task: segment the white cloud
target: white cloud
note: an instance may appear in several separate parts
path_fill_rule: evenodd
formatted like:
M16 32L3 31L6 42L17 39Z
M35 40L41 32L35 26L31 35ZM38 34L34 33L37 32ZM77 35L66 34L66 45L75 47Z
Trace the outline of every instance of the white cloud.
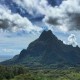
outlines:
M38 32L42 30L43 29L37 26L32 24L28 18L20 16L18 13L12 13L11 10L10 10L4 6L0 5L0 29L7 30L15 32L21 30L19 31L24 30L28 32L34 31Z
M80 30L80 26L79 28L80 24L80 1L78 0L69 0L63 1L61 5L59 6L52 7L52 6L48 4L47 0L34 0L36 1L32 0L13 0L17 5L22 7L30 14L34 16L45 15L45 19L44 17L43 22L47 24L48 25L50 25L46 27L50 28L49 27L54 29L55 28L51 26L53 26L57 27L57 28L62 30L63 31L79 30ZM20 30L24 29L22 30L32 31L37 31L37 32L42 30L42 28L32 24L26 17L23 17L16 13L16 14L11 13L11 11L9 9L3 8L1 6L0 11L0 16L1 14L0 19L1 17L0 24L1 28L2 27L4 22L5 24L3 28L5 29L6 27L11 30L10 26L11 28L11 26L15 26L12 29L15 32L15 31L19 29ZM9 26L8 28L7 26L8 26Z
M13 0L15 3L24 8L27 12L35 17L36 16L37 16L41 15L45 13L45 8L47 11L48 5L48 4L47 0L34 0L36 1L32 0Z
M68 38L68 42L64 43L66 44L71 45L74 47L76 47L78 45L76 40L76 36L74 34L70 34L70 36Z
M67 1L63 1L62 4L58 7L50 7L52 6L48 7L48 11L47 14L44 15L46 15L44 19L42 20L49 24L55 26L56 26L61 29L67 31L76 30L80 30L80 0L65 0Z
M18 51L16 52L20 52L20 50L14 49L10 49L6 48L1 50L6 53L12 53Z
M69 45L73 45L74 47L78 45L76 39L76 38L74 34L71 34L68 38L68 43Z

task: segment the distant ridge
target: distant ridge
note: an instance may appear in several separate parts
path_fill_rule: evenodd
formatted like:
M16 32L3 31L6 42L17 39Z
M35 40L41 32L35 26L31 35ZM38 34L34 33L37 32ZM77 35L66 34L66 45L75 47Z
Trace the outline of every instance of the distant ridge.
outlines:
M62 41L57 39L57 37L53 34L51 30L47 30L49 31L43 31L39 38L34 41L30 43L27 49L23 49L20 53L21 54L17 55L12 59L5 61L1 63L0 64L5 65L24 65L30 67L40 67L51 68L55 68L70 67L76 67L80 65L80 49L77 45L77 47L73 47L72 45L67 45L63 44L63 42Z

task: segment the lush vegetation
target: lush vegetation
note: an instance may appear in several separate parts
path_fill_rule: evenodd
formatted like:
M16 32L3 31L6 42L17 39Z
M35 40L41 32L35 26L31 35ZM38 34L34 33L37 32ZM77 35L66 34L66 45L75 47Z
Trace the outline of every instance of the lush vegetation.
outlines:
M31 69L21 66L11 66L3 67L5 66L0 66L0 80L80 80L80 68L76 68L62 69L38 69L34 70L36 69Z

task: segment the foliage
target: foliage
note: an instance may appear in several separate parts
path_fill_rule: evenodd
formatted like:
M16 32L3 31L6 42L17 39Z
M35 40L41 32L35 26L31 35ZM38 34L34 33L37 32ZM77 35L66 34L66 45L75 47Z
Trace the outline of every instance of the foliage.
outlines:
M80 80L80 68L76 68L62 69L31 69L21 66L6 66L8 67L4 66L0 66L0 80Z
M14 76L22 74L25 74L28 70L28 69L22 66L0 66L0 80L6 79L10 79L15 77Z

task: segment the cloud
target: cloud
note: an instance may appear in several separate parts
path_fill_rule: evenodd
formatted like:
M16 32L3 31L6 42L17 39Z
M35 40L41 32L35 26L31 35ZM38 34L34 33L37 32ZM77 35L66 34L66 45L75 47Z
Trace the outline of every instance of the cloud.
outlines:
M16 49L10 49L6 48L1 50L4 52L9 53L13 52L12 53L17 51L20 52L20 50Z
M32 0L13 0L13 2L14 2L18 5L22 7L30 14L34 16L38 16L43 14L45 11L45 9L47 9L48 4L47 0L34 0L36 1Z
M80 0L65 0L67 1L63 1L61 5L56 7L49 6L48 11L48 12L49 13L45 14L45 18L43 20L44 22L54 26L56 26L61 29L67 31L71 31L76 30L74 31L79 30L80 30Z
M43 29L37 26L32 24L32 23L27 17L23 17L21 16L17 13L12 13L11 10L10 11L7 7L0 5L0 29L5 30L7 30L15 32L21 30L19 31L24 30L28 32L34 31L38 32L42 30Z
M68 38L68 42L64 42L64 44L71 45L74 47L76 47L78 45L76 40L76 36L74 34L70 34L70 36Z
M9 9L5 6L0 5L0 29L7 30L15 32L20 30L20 31L24 30L23 31L27 30L25 31L29 32L33 32L31 31L36 32L34 31L39 32L43 30L41 26L39 27L35 25L33 25L31 21L26 17L22 17L20 14L16 13L12 13L10 9ZM34 16L34 17L42 15L46 16L46 20L47 18L46 22L52 24L54 23L54 25L58 25L57 24L60 25L60 23L58 24L57 19L58 21L58 17L56 15L54 21L53 18L54 17L50 16L54 14L50 14L53 12L53 7L50 5L49 5L47 0L34 0L36 1L32 0L13 0L13 2L15 2L19 7L23 7L23 9L24 9L30 14ZM48 29L50 28L47 26L45 26L49 28ZM47 20L50 19L49 21Z
M19 6L24 8L27 12L35 17L38 16L43 15L45 16L43 20L44 21L42 22L47 24L46 28L47 26L49 30L51 28L49 28L50 26L53 30L55 26L56 28L57 26L57 28L62 30L63 31L67 31L80 30L80 1L78 0L64 0L60 6L56 6L54 7L50 5L49 5L47 0L34 0L36 1L32 0L13 0L13 2L14 2ZM42 31L42 27L38 27L38 26L32 24L32 23L27 17L23 17L17 13L12 13L11 10L8 9L8 8L1 6L0 7L0 28L4 29L3 30L7 29L8 30L14 31L14 32L18 30L25 30L30 32L31 31L38 31L36 32Z
M49 24L53 25L54 23L54 26L59 25L61 24L58 22L58 18L54 18L53 20L53 17L45 17L45 22L47 22Z
M8 29L9 23L7 20L8 19L2 20L1 18L0 23L0 28L6 29L7 27Z

